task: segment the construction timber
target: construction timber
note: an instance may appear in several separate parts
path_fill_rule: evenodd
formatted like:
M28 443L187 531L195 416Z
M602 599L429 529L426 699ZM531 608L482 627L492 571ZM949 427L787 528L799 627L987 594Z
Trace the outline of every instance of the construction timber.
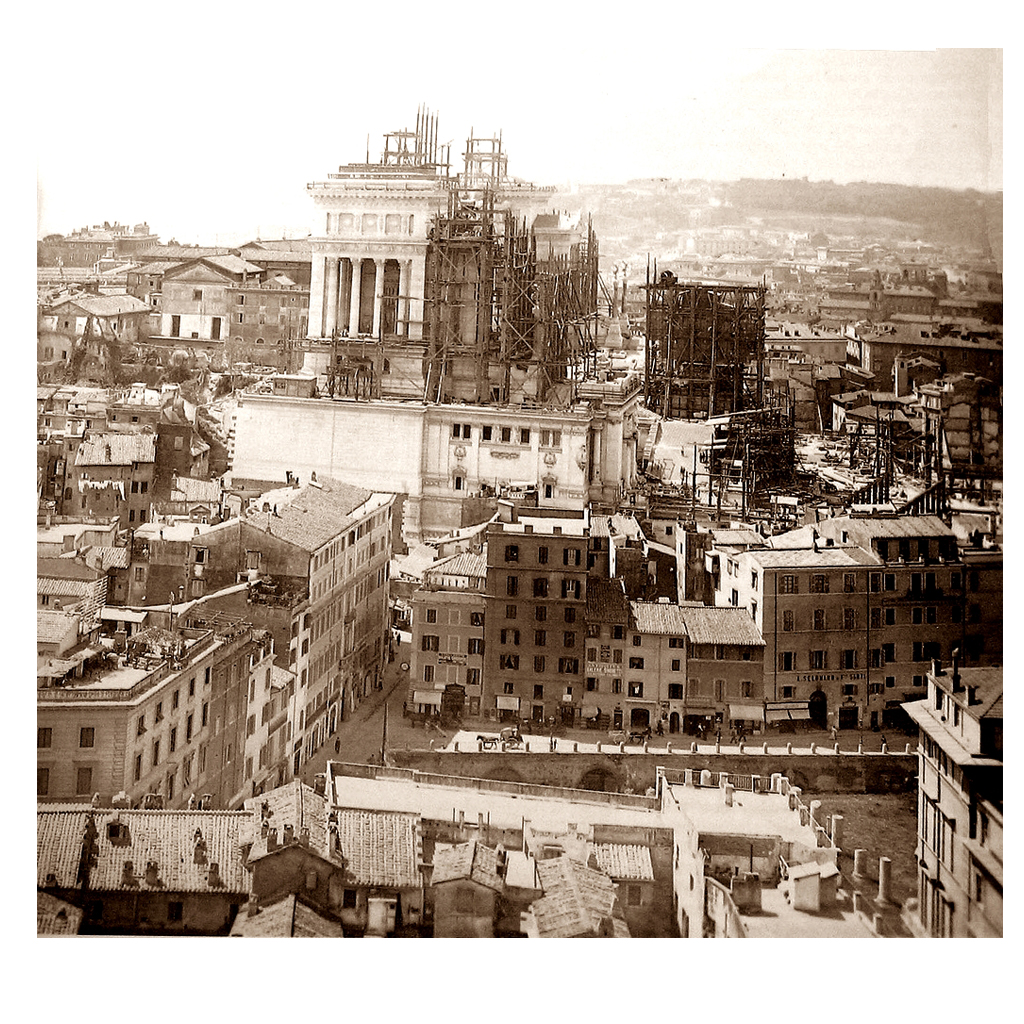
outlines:
M460 401L503 405L524 403L563 408L576 402L578 383L596 371L595 332L598 302L598 245L590 222L585 236L565 253L538 259L536 238L525 219L497 206L501 189L486 185L450 192L447 212L434 218L429 235L426 266L424 400L430 402ZM479 160L474 158L472 183L480 182Z
M644 400L647 407L667 419L703 419L763 406L763 370L765 339L765 286L709 285L678 281L673 273L665 271L659 276L655 265L653 279L649 269L646 287L646 342Z

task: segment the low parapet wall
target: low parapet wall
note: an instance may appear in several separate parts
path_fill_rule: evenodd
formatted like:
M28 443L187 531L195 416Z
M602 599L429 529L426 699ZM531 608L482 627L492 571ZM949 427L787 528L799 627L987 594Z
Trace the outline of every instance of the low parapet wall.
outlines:
M533 785L641 794L656 787L656 770L659 765L670 771L690 769L770 778L773 774L783 775L806 793L874 793L911 791L916 787L917 757L913 754L770 754L756 753L726 755L658 752L649 754L516 752L506 753L403 751L389 751L388 762L394 766L436 775L512 781Z

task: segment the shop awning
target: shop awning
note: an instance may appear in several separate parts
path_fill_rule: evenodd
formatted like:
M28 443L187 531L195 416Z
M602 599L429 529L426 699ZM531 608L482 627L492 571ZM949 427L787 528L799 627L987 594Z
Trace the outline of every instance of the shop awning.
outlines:
M413 699L413 703L419 705L427 705L437 707L441 706L441 699L442 695L441 691L431 690L429 691L414 691Z
M792 720L805 720L810 719L809 706L808 702L770 703L765 706L765 719L768 723Z
M729 705L729 713L730 719L764 721L764 707L760 703L752 704L737 703Z
M520 698L510 695L501 694L495 696L496 708L500 710L509 710L518 711L520 707Z

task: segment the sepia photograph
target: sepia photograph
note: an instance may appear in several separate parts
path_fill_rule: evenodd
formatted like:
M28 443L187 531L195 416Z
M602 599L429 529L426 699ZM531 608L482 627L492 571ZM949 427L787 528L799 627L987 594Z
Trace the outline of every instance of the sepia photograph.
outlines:
M37 937L130 938L143 959L158 937L513 938L990 938L1003 936L1003 50L823 31L815 45L731 30L734 12L526 3L500 8L185 5L62 9L49 57L62 71L39 87L51 115L35 134L36 231Z

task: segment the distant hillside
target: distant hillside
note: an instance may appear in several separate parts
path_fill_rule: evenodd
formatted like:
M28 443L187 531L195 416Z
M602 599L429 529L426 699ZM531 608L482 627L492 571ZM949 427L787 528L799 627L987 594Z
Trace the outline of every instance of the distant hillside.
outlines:
M920 227L923 239L932 243L993 249L992 256L1001 257L1002 215L1002 194L862 182L846 184L800 180L742 180L722 184L722 197L735 211L753 215L784 212L812 217L882 218Z
M592 216L603 256L617 259L659 249L659 239L669 243L693 229L758 223L763 227L808 234L823 233L832 241L896 243L917 240L939 247L977 250L1002 262L1002 194L862 182L846 184L785 179L720 182L652 179L631 181L627 184L580 185L571 193L559 193L554 203L564 208L581 207Z

